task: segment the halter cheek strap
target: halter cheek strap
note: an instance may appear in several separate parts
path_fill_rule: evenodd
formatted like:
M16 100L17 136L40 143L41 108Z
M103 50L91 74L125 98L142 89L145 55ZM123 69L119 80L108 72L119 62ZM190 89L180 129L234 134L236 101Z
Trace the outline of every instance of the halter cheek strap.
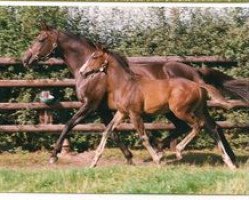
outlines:
M108 63L107 58L99 69L99 72L106 72L106 69L108 65Z
M93 70L91 74L93 73L97 73L102 72L106 73L106 69L108 65L108 62L106 61L100 66L102 67L97 68L99 69Z
M57 41L52 44L52 49L49 51L47 55L42 57L42 58L46 58L50 56L48 55L51 55L53 53L57 46Z

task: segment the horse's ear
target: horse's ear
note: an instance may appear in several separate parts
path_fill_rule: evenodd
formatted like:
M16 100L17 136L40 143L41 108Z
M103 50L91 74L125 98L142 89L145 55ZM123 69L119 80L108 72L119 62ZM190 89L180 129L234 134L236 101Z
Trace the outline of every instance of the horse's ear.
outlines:
M97 50L102 50L103 48L102 44L100 43L98 43L95 45Z
M45 21L41 21L40 24L41 30L46 31L52 30L53 28L53 27L48 25Z
M41 30L45 31L49 30L49 27L45 21L41 21L40 24L40 26Z
M107 47L103 46L102 49L102 51L106 53L107 51L108 53L108 51Z
M96 44L96 49L102 51L106 52L107 50L107 49L103 44L99 43Z

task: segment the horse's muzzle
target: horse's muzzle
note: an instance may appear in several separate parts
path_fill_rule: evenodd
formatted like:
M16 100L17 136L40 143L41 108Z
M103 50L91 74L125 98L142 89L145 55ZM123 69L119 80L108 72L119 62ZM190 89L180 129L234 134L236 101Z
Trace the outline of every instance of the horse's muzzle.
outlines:
M26 52L22 59L23 66L26 67L27 67L38 61L38 56L36 55L31 55L33 54L29 51L27 52Z
M81 77L86 78L88 77L89 73L90 72L84 71L80 71L80 73Z

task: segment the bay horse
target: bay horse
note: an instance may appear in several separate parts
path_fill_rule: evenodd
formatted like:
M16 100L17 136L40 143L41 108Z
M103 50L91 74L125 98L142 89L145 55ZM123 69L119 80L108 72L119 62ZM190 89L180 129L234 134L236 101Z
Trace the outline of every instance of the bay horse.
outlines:
M25 52L22 59L23 65L26 66L32 65L42 59L46 59L49 57L54 56L62 58L75 78L76 82L76 92L78 99L82 102L82 106L66 124L60 136L57 141L53 152L50 158L50 162L53 163L58 159L57 154L61 149L62 142L73 127L80 123L84 118L96 109L104 123L108 124L111 120L113 116L111 111L108 107L106 101L106 82L104 74L97 74L90 78L84 79L80 76L79 71L81 66L96 49L96 47L89 41L84 38L80 38L70 33L57 30L52 27L42 24L41 31L32 44ZM199 82L203 82L200 75L194 68L182 63L170 62L172 63L160 64L131 64L131 69L137 73L152 79L165 79L174 76L178 76ZM184 122L176 117L175 117L173 113L167 113L166 116L169 120L173 122L176 128L172 132L166 140L164 144L168 144L170 140L176 138L189 130L189 126ZM132 155L119 141L118 137L115 134L114 139L119 145L126 156L128 163L130 162ZM212 96L212 98L216 99L227 108L226 100L222 96L217 98ZM94 87L98 84L98 88Z
M105 145L109 135L127 116L138 132L144 146L148 151L156 164L160 163L161 158L153 148L150 143L144 127L142 115L147 114L151 115L160 113L173 112L175 116L189 125L192 129L188 135L177 145L176 150L177 154L181 157L181 152L185 147L200 131L202 126L214 137L217 142L218 146L222 152L223 161L232 169L236 168L234 163L235 156L222 131L210 116L207 107L207 91L197 83L183 78L175 78L156 80L152 80L136 74L130 70L128 62L125 58L116 53L101 48L97 48L83 65L80 70L81 75L85 78L93 74L104 73L107 77L107 82L108 104L110 108L117 111L113 119L108 125L102 136L101 141L96 151L91 167L95 167L104 150Z
M23 56L22 61L25 67L32 65L40 60L45 59L53 55L61 57L69 68L75 79L76 83L76 94L78 99L82 102L82 106L80 108L66 124L56 143L49 160L49 163L55 163L58 159L57 155L61 150L62 144L67 134L78 124L93 111L97 110L102 120L106 124L108 124L112 118L112 114L105 103L105 97L106 89L105 91L106 80L104 74L97 74L88 78L84 79L80 76L79 70L82 65L95 49L95 46L91 42L84 39L80 39L74 35L58 31L42 22L41 31L34 41L31 47L26 50ZM125 156L129 164L131 164L132 155L128 148L122 143L116 135L113 135L114 141L118 144Z

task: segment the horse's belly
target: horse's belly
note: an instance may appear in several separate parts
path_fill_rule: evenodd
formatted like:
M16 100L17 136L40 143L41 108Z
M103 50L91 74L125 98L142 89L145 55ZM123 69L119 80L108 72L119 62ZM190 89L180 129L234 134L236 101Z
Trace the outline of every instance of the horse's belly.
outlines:
M164 80L156 80L152 81L147 81L143 82L141 86L142 86L141 89L143 91L144 101L144 112L149 114L158 113L163 113L169 110L168 99L169 95L168 86L168 82Z
M148 114L156 114L165 113L169 111L169 106L167 105L160 105L156 106L149 106L145 108L145 113Z

